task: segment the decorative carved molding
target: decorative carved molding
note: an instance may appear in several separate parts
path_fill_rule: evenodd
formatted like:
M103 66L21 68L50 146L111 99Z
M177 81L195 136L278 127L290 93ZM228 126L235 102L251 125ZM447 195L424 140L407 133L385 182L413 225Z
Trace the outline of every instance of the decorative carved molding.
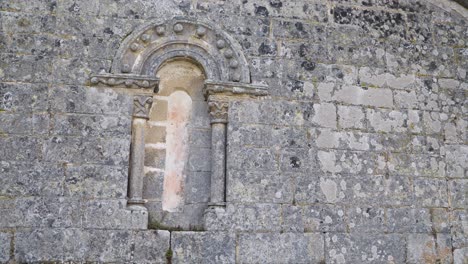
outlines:
M208 102L209 112L209 113L211 117L211 123L227 123L228 113L229 104L228 102L220 101L212 101Z
M232 82L220 82L209 80L205 81L205 86L204 91L205 97L216 94L230 95L234 96L236 95L259 96L266 96L270 94L266 86L249 84L240 83Z
M149 119L149 112L151 108L153 101L152 97L150 96L136 96L135 95L134 100L133 117L148 119Z
M235 40L215 25L207 22L202 22L186 18L177 18L165 21L155 21L147 24L134 31L122 44L113 61L112 70L114 74L129 73L140 75L153 75L163 63L169 59L177 57L191 58L202 65L208 78L223 81L228 81L250 83L250 71L241 47Z
M91 85L103 85L113 87L122 87L134 89L143 89L152 91L157 92L158 88L159 79L155 77L149 76L134 75L118 74L95 74L90 76L90 81Z

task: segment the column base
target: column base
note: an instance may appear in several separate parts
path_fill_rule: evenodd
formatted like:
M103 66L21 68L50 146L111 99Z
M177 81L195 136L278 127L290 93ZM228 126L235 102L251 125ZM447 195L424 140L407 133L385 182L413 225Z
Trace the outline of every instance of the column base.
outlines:
M208 203L208 206L211 207L226 207L226 202L212 202Z
M127 209L133 211L147 211L147 209L144 205L146 202L146 200L142 199L128 199L127 204Z
M227 227L226 222L227 220L226 203L210 203L207 209L205 210L204 215L204 227L206 231L221 231L226 230Z

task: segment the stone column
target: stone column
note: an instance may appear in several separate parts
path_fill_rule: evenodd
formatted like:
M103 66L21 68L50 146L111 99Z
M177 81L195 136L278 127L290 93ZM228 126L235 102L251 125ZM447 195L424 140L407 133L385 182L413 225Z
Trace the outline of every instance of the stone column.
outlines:
M128 199L127 204L131 210L148 210L142 205L146 202L143 199L143 183L144 171L145 149L145 127L146 123L149 118L149 110L151 107L153 101L151 96L134 96L134 104L132 126L132 134L130 164L130 171L128 193Z
M226 128L229 102L213 100L209 100L208 105L211 118L212 141L211 150L212 155L211 160L211 187L210 206L225 206L226 170Z

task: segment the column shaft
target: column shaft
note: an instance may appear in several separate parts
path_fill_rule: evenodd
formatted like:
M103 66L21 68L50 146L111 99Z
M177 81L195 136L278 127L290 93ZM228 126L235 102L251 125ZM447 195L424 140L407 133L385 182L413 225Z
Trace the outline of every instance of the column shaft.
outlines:
M149 110L152 104L152 96L134 96L134 104L132 125L132 129L130 170L128 192L128 201L127 203L130 209L135 210L147 210L143 205L145 202L143 198L144 165L145 155L145 129L146 121L148 120Z
M133 129L131 147L131 159L130 166L131 166L129 182L129 204L144 204L142 196L143 192L144 161L145 153L145 126L146 120L142 118L134 118L132 122Z
M213 123L211 127L212 129L212 143L211 148L212 156L211 179L211 203L215 205L220 205L224 204L225 200L226 166L226 123Z

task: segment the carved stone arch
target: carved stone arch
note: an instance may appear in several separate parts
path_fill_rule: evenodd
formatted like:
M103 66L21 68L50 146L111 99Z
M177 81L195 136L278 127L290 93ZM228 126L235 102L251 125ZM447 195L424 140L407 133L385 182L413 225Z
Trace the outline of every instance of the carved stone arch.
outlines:
M250 73L247 61L242 51L241 47L233 38L211 23L198 21L182 18L175 18L164 22L158 21L151 22L140 27L125 39L117 53L112 64L111 73L120 74L149 75L153 75L165 60L175 57L189 57L198 62L203 68L208 79L216 81L250 83Z

